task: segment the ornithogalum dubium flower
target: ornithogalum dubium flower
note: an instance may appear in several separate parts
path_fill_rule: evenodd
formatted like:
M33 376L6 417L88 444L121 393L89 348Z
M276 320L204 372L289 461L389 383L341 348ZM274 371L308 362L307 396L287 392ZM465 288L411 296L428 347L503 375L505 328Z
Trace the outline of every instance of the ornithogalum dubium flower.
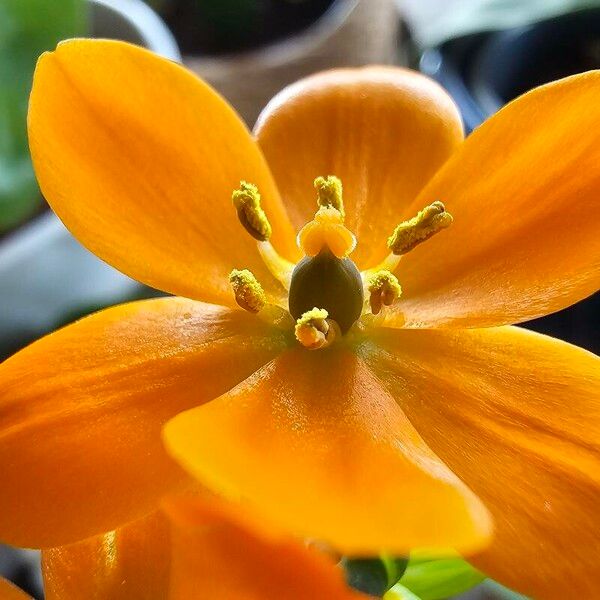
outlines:
M109 308L44 338L5 362L0 369L0 538L19 545L58 546L109 530L152 512L163 495L197 482L219 494L243 502L278 527L300 537L319 539L344 554L406 553L413 547L455 548L494 578L538 598L591 597L600 589L598 561L600 516L600 361L596 356L565 343L509 325L557 311L595 292L600 279L600 147L598 140L600 73L590 72L540 87L512 102L464 141L458 110L440 86L418 74L395 68L379 67L319 73L284 90L267 105L251 135L224 100L185 69L122 42L76 40L42 57L37 67L29 111L30 146L41 190L57 214L84 245L126 274L176 296Z

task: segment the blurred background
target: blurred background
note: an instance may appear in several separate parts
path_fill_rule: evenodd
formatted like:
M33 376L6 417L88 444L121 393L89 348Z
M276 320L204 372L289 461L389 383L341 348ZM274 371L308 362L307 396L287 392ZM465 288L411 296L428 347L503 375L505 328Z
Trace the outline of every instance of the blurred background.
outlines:
M467 134L514 97L539 84L574 73L600 67L600 0L146 0L0 0L0 361L42 335L95 310L128 300L154 296L159 293L128 279L92 255L76 242L48 209L36 185L27 148L26 129L27 100L36 58L64 38L82 36L120 39L136 43L191 68L224 95L251 127L265 103L284 86L313 72L333 67L372 64L398 64L418 69L439 81L451 94L461 110ZM600 296L596 295L566 310L524 325L600 353ZM0 547L0 575L7 576L41 599L37 553ZM510 593L487 581L463 598L500 598ZM448 597L431 590L420 593L424 600Z

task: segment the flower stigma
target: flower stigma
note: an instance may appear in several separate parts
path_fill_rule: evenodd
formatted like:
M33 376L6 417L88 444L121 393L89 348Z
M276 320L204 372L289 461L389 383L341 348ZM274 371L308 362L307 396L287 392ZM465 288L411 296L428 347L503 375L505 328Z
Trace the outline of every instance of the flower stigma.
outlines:
M314 186L317 191L317 202L319 207L325 207L330 206L334 208L340 213L342 220L345 218L345 214L343 202L343 190L341 180L338 178L332 175L325 177L317 177L314 182Z
M296 340L310 350L325 348L349 332L357 321L365 321L361 327L372 322L372 315L379 315L384 307L390 307L400 298L402 291L399 281L393 272L398 265L402 256L440 231L450 226L453 220L442 202L436 201L422 209L416 216L399 224L386 242L391 253L378 267L361 273L349 256L355 248L357 242L354 234L344 225L345 215L341 182L337 177L330 175L314 179L314 184L317 194L317 209L313 219L301 228L297 236L297 244L305 256L295 265L280 256L268 240L272 230L266 215L261 206L258 188L253 184L242 181L239 189L233 192L232 199L241 223L258 242L258 250L266 266L288 292L287 317L282 319L280 313L285 311L283 304L270 304L261 285L250 271L234 269L229 276L236 303L245 310L268 317L272 314L278 315L279 322L287 324L295 321L294 332Z

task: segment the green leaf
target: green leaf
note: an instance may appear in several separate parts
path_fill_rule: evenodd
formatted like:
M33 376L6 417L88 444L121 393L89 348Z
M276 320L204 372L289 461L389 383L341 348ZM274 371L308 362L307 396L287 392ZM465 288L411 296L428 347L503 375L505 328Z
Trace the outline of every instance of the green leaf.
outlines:
M388 578L388 587L390 588L399 581L404 574L409 564L409 559L404 557L393 557L386 555L382 555L381 560L386 567Z
M418 556L410 559L408 566L400 582L403 586L407 588L423 600L442 600L467 591L484 580L486 577L465 561L457 557L437 559L422 556Z
M422 600L416 595L407 588L398 582L394 587L389 590L383 597L383 600Z
M0 232L5 231L27 218L42 201L35 181L28 150L26 124L27 106L33 73L37 59L44 51L53 49L60 40L83 35L86 31L86 0L3 0L0 4Z

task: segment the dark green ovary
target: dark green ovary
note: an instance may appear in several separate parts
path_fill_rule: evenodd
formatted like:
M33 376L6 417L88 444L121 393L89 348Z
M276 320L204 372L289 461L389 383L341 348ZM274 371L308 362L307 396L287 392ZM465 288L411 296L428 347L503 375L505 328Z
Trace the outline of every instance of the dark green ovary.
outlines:
M361 314L363 306L363 287L360 273L352 260L346 258L340 259L333 255L328 249L324 249L316 257L305 257L296 266L292 275L289 293L289 311L296 320L305 312L315 308L321 308L327 310L330 319L336 321L340 328L342 334L346 333Z

